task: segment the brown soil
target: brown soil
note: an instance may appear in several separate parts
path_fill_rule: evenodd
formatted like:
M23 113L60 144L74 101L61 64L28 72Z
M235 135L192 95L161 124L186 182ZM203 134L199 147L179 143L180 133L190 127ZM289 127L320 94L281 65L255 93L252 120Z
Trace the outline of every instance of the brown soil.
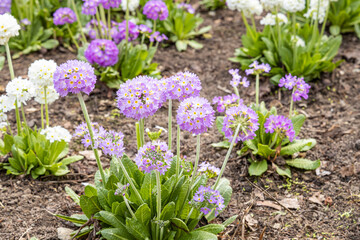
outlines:
M308 172L293 170L293 178L289 182L270 170L261 178L249 177L247 171L248 164L246 158L238 158L234 149L224 176L230 179L234 191L230 205L214 222L221 222L228 217L237 214L240 218L218 237L224 239L241 239L242 234L247 239L360 239L360 161L360 82L358 76L360 69L360 52L359 41L352 34L344 37L339 57L345 60L342 65L331 74L324 74L321 80L311 84L309 100L297 103L297 110L309 117L303 128L301 137L314 138L318 141L316 147L307 153L306 157L313 160L320 159L322 163L320 174L329 171L329 175L324 176L318 175L313 170ZM51 215L53 213L68 215L81 211L64 192L65 186L69 186L79 194L84 190L83 183L91 182L96 169L96 161L85 159L70 166L71 173L63 177L43 177L35 181L28 177L6 175L5 171L0 171L0 239L14 239L36 237L40 239L57 239L57 227L76 228L72 225ZM215 96L227 94L225 88L230 90L228 69L237 67L227 60L239 45L241 36L245 31L239 14L228 10L219 10L213 17L204 11L205 24L212 24L212 38L198 40L205 45L203 49L197 51L190 49L179 54L173 46L158 51L155 61L159 63L164 77L180 71L189 70L199 75L203 86L202 95L210 100ZM125 144L128 155L133 156L136 150L134 121L121 116L116 116L115 93L102 86L96 89L86 100L91 119L101 123L110 129L122 131L125 135ZM80 106L75 96L68 96L57 101L51 107L51 125L61 125L73 132L76 125L83 121ZM53 59L59 64L75 58L75 54L59 50L28 55L14 61L16 75L26 75L28 66L35 60L42 58ZM215 127L202 136L202 148L201 161L208 161L220 167L227 150L215 149L209 144L223 140ZM287 113L289 92L282 91L276 94L277 87L272 86L266 78L261 81L261 99L269 106L277 106L280 112ZM182 154L194 159L195 139L189 133L182 133ZM156 125L166 127L167 110L164 106L157 114L146 121L146 127L152 128ZM31 125L40 123L38 115L39 105L31 103L26 106L27 115ZM297 198L300 208L287 210L276 204L275 199L279 201L289 198ZM4 94L4 88L9 79L9 74L6 66L0 74L1 83L0 90ZM255 92L251 88L239 92L247 103L254 99ZM75 154L83 149L78 142L71 145L71 153ZM109 160L104 157L103 164L108 167ZM267 191L262 193L255 185ZM14 115L10 121L14 124Z

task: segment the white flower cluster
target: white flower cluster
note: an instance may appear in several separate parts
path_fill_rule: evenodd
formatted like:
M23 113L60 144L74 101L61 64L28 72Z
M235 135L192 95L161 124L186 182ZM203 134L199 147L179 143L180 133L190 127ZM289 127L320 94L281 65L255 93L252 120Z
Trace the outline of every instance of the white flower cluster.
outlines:
M297 47L305 47L305 41L301 38L298 36L291 36L291 42L294 42Z
M260 1L266 11L267 10L274 11L277 7L280 11L281 5L282 7L283 0L260 0Z
M277 20L278 20L279 24L280 25L289 23L287 18L284 14L280 13L277 14L277 15L269 13L261 20L260 19L260 24L263 25L268 25L273 26L275 25Z
M31 64L28 70L28 76L30 81L39 86L45 87L46 86L53 86L53 75L56 69L57 65L53 60L49 60L42 59L38 60L37 60Z
M10 81L6 87L6 91L8 95L8 96L16 98L19 102L24 103L34 96L34 92L35 90L33 85L29 80L18 77Z
M129 11L133 12L134 11L139 7L140 1L141 0L122 0L121 3L121 9L122 7L123 11L126 11L127 7L127 1L129 1L128 5L129 9Z
M284 0L282 4L282 7L285 11L293 13L297 12L302 11L305 9L305 1L307 0Z
M47 104L50 104L57 100L59 97L59 95L53 86L48 86L50 87L46 87L46 98ZM40 104L45 104L45 91L44 87L40 86L37 86L35 90L35 96L34 100Z
M64 140L66 142L70 142L72 136L71 135L68 130L65 129L65 128L58 126L54 126L56 127L48 127L45 129L41 130L40 134L44 135L48 141L49 140L52 143L56 141L60 141Z
M1 97L0 95L0 128L2 128L7 125L7 117L6 113L14 109L15 107L15 99L14 97L10 97L6 95L2 95Z
M259 0L226 0L226 3L229 9L232 10L236 10L240 12L242 12L248 17L253 15L255 14L260 16L263 11L263 7L260 3Z
M7 13L0 15L0 45L4 45L7 44L10 38L19 35L20 25L18 24L16 19L11 15Z
M304 14L304 17L309 18L313 18L311 19L315 21L318 17L318 23L323 23L326 13L330 3L329 0L310 0L310 3L308 11Z

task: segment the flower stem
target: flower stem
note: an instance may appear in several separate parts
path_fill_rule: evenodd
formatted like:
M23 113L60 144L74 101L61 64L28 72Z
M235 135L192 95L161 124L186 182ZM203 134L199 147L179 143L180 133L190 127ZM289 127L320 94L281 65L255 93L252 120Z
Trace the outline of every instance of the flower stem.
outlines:
M123 196L124 200L125 203L132 217L136 219L136 217L130 206L126 197L127 196Z
M276 7L276 24L278 36L277 35L278 39L278 49L280 49L281 41L281 34L279 20L278 16L278 12L279 10L277 5ZM275 38L274 41L276 42Z
M16 116L17 130L17 134L20 135L22 130L21 123L20 115L19 111L18 102L16 98L15 103L15 109L16 107L15 112Z
M144 127L144 118L142 119L140 119L140 133L141 147L144 146L145 142L144 132L145 134Z
M109 8L108 11L108 17L107 15L108 19L108 30L109 28L108 33L108 39L111 40L111 8Z
M77 9L76 5L74 1L75 0L72 0L72 5L74 9L75 15L76 15L78 24L80 29L80 33L83 39L84 43L88 42L87 41L85 36L83 30L81 22Z
M46 121L46 127L49 127L50 123L49 125L49 113L48 109L47 96L47 87L44 87L45 97L45 105Z
M228 161L232 150L235 143L235 141L238 135L240 130L241 124L237 124L239 125L237 127L231 143L222 166L221 170L213 187L213 189L216 189L224 172Z
M293 95L296 89L296 87L294 87L292 93L292 95L290 97L290 105L289 114L289 118L293 117L292 116L293 102Z
M94 145L95 142L94 135L87 109L83 98L81 92L77 93L77 95L84 115L85 121L86 121L90 136L92 143L92 147L95 157L100 173L102 180L102 181L104 185L106 184L106 180L104 171L101 163L99 155L98 150Z
M138 122L135 123L136 131L137 144L137 148L138 150L141 146L140 130L140 123Z
M156 30L156 20L154 20L153 29L152 33L154 34ZM149 48L151 48L153 44L153 42L150 42Z
M156 177L157 193L157 219L158 223L157 226L156 235L159 236L159 232L160 228L159 226L160 222L161 210L161 186L160 175L159 171L155 170ZM161 239L161 238L162 237L158 238Z
M67 28L71 38L73 41L77 49L79 49L80 48L71 30L69 24L66 24Z
M259 74L256 74L256 106L259 107Z
M10 74L11 79L12 81L15 77L13 66L11 56L11 54L8 43L6 43L5 46L7 57L8 63Z
M293 33L294 41L292 41L293 51L293 69L296 69L297 55L297 46L295 41L296 37L296 13L294 13L292 14L293 28Z
M41 112L41 126L43 130L44 128L44 116L43 109L44 107L42 103L41 106L41 110L40 108Z
M145 203L144 202L140 194L136 188L132 180L127 171L127 170L120 159L116 157L113 158L116 158L118 160L120 167L121 168L123 172L125 177L130 185L133 191L141 204Z
M13 136L13 132L12 131L11 126L8 120L6 120L9 131L11 135L12 136Z
M179 180L180 164L180 127L178 124L177 129L177 154L176 171L176 178L177 182Z
M168 148L171 152L172 146L172 99L169 99L169 104L168 108L169 106L168 115Z
M185 221L185 225L187 223L190 218L192 213L193 213L194 207L192 207Z
M22 103L20 103L21 109L23 120L26 126L28 126L25 114L24 108Z
M274 146L278 139L278 132L276 132L274 139L270 145L269 147L272 148Z

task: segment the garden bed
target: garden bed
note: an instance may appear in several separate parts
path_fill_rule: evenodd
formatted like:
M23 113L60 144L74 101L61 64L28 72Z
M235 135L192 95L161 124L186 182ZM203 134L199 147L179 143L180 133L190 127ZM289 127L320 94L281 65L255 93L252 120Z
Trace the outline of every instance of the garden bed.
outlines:
M247 171L248 163L246 158L239 158L234 150L231 156L224 176L231 180L233 191L232 200L226 209L215 221L221 222L232 215L239 214L239 218L220 235L220 239L241 239L242 234L247 239L296 239L360 239L360 79L360 48L359 41L354 35L346 35L337 58L345 61L331 74L323 74L321 80L310 83L311 87L308 100L296 105L297 110L307 116L310 121L305 122L301 137L311 137L317 140L317 146L307 153L306 157L312 160L321 159L321 167L316 171L305 172L296 170L291 181L269 171L261 178L249 177ZM27 177L8 176L5 171L0 171L0 239L14 239L34 237L41 239L57 239L57 228L62 227L75 229L73 225L51 215L53 213L68 215L82 211L64 192L65 186L69 186L79 194L83 191L85 183L91 183L97 167L95 161L88 158L70 165L71 173L62 177L40 177L37 181ZM230 89L228 83L231 78L227 70L238 67L227 60L233 56L234 49L239 47L241 34L246 32L239 13L228 10L220 10L212 14L203 11L204 23L212 25L211 38L198 40L205 46L200 50L189 49L185 52L177 52L174 46L159 49L154 60L159 63L163 76L169 76L179 71L188 70L197 74L201 78L203 88L201 95L209 100L216 96L226 95ZM108 129L123 131L126 151L131 157L137 152L134 121L118 114L115 101L116 93L101 85L85 100L89 109L90 117L94 122L100 122ZM68 96L55 102L50 111L51 123L61 125L73 132L75 127L83 121L80 106L75 96ZM76 55L60 48L49 52L32 54L13 61L16 75L26 75L28 66L35 60L40 58L53 59L59 64L76 57ZM200 160L209 162L220 167L227 151L213 148L210 144L224 140L214 127L203 135ZM275 106L283 113L287 112L289 95L270 84L267 78L261 78L261 98L269 106ZM182 133L182 154L195 159L195 138L188 133ZM167 126L167 110L164 106L157 114L146 121L146 127ZM10 78L6 65L0 74L1 84L0 89L1 95L5 91L4 87ZM25 110L32 120L40 110L39 105L30 103ZM255 91L251 87L250 90L240 90L240 96L247 102L255 97ZM79 142L72 147L71 153L76 154L83 149ZM40 126L40 119L29 123L30 127L35 124ZM109 166L109 161L103 157L104 168ZM15 123L15 118L12 114L10 118L11 123ZM288 199L297 199L296 203ZM252 86L255 79L251 79ZM261 189L267 190L264 194Z

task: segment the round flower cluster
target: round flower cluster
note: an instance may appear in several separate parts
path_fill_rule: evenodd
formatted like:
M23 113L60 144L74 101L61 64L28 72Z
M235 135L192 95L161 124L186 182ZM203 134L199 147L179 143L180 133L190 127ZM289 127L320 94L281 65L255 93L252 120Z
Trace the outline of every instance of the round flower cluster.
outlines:
M167 93L169 99L176 99L180 101L182 101L187 98L191 96L196 97L194 96L199 96L201 88L201 82L198 76L195 74L188 72L181 72L167 79L165 79L166 85L165 90Z
M92 142L88 128L86 123L82 123L76 127L74 137L82 137L82 139L81 141L85 148L87 148L92 145ZM96 122L92 122L91 125L93 131L94 137L94 148L97 148L99 145L99 139L103 138L106 134L106 130Z
M254 61L253 63L248 66L252 68L250 69L245 70L245 73L248 75L253 74L255 75L263 73L263 72L268 73L270 72L271 68L269 64L265 63L259 64L258 61Z
M0 3L0 14L10 13L11 11L11 0L2 0Z
M226 0L226 4L230 10L236 10L245 14L245 16L249 17L255 14L260 16L263 11L263 8L259 1L260 0L250 0L252 1L246 0Z
M288 23L288 19L287 19L286 15L282 14L283 13L278 13L277 15L269 13L261 20L260 19L260 24L263 25L267 25L274 26L276 23L277 20L279 23L279 25L286 24Z
M18 77L19 78L15 78L8 83L6 87L6 91L8 95L13 97L17 99L18 102L24 103L34 96L34 90L33 84L29 80Z
M299 101L302 99L300 98L307 99L308 97L308 93L311 86L304 81L304 78L299 78L290 74L289 74L284 77L280 79L279 86L280 87L284 87L290 90L294 89L293 91L292 98L293 96L293 101Z
M177 6L177 8L181 9L185 9L188 13L193 14L195 13L195 10L192 6L192 5L185 3L179 3Z
M20 26L15 18L11 15L7 13L0 15L0 45L4 45L7 44L10 38L19 35Z
M199 164L199 170L197 170L201 173L205 173L206 174L208 178L212 178L218 176L221 170L218 168L206 162L202 162L204 163Z
M168 40L167 36L165 34L161 34L161 33L157 31L155 32L152 34L151 34L149 38L150 42L155 42L153 41L159 42L159 43L163 41Z
M96 14L97 6L99 5L99 1L97 0L85 0L82 6L82 14L89 15L94 15Z
M138 27L139 32L143 34L150 33L152 32L152 29L151 28L144 24L140 24Z
M53 103L55 101L59 98L59 94L58 94L53 86L48 86L50 87L46 87L46 103L49 104ZM38 86L36 86L35 89L34 100L40 104L45 104L45 92L44 87Z
M102 67L106 67L115 65L117 63L119 51L116 45L113 41L105 39L96 39L92 41L91 42L86 50L85 49L84 55L87 60L92 64L97 64Z
M295 42L295 45L298 47L305 47L306 43L305 45L305 41L300 37L298 36L291 36L291 42Z
M158 80L151 77L145 76L139 76L131 80L129 80L122 84L117 92L118 107L121 113L127 117L132 118L138 120L145 118L154 114L162 105L164 101L163 94L159 89L158 84Z
M212 127L215 117L215 112L208 101L204 98L198 97L190 97L181 102L179 107L177 111L177 122L182 130L186 130L192 133L197 135L206 132L208 128Z
M268 10L273 11L277 9L280 9L281 5L282 7L283 0L260 0L261 4L263 5L264 9Z
M305 8L305 4L306 0L285 0L287 1L283 1L282 6L285 11L293 13L298 12L300 12L304 10Z
M160 20L165 20L168 16L169 13L166 4L161 0L149 0L145 5L143 9L143 14L146 15L147 18L155 20L159 19Z
M70 142L71 138L71 135L68 130L60 126L57 126L53 127L48 127L45 129L41 130L40 134L44 135L48 141L49 140L52 143L56 141L61 141Z
M235 88L239 85L241 85L246 88L249 87L250 83L247 79L246 77L242 77L238 74L239 70L237 69L230 69L229 72L232 76L233 77L231 81L230 80L230 85L234 87Z
M234 106L229 108L226 112L222 129L225 133L225 137L231 142L233 140L236 129L240 123L240 130L238 136L236 136L235 143L240 141L244 141L253 139L256 135L255 134L259 127L258 116L255 111L248 107L242 104L238 106Z
M218 215L219 212L224 209L225 205L224 204L224 199L221 195L219 191L211 189L210 187L200 186L196 192L195 193L192 200L188 203L190 204L197 208L199 208L201 212L205 215L209 213L214 209L215 209L215 215Z
M285 117L280 115L276 116L274 115L270 115L266 120L264 125L266 134L267 133L272 133L276 132L282 140L285 136L289 139L290 143L294 140L295 136L295 132L291 120Z
M173 159L173 155L168 148L167 143L158 141L156 142L148 142L147 144L140 148L135 158L135 162L138 166L140 170L146 173L151 173L151 171L156 170L162 175L170 168L171 163Z
M31 64L28 70L28 76L30 81L36 85L43 87L49 86L53 86L53 76L56 69L57 65L53 60L49 60L42 59L38 60L37 60Z
M117 8L119 7L122 1L122 0L105 0L101 0L101 4L103 5L104 9ZM123 0L123 1L127 1L125 0Z
M0 129L1 128L3 127L1 126L3 122L6 122L7 120L7 116L1 109L0 111L0 127L1 125Z
M121 158L124 152L125 151L123 142L124 134L121 132L109 131L107 131L98 139L99 143L98 145L102 150L105 155L114 156Z
M309 7L307 12L304 15L304 17L309 18L311 17L314 22L317 18L319 23L323 23L324 20L326 15L326 12L329 6L330 2L330 0L310 0L310 7Z
M225 111L227 107L228 107L235 103L240 99L239 104L242 104L243 102L243 100L239 98L236 94L230 94L232 95L227 95L223 97L218 96L214 97L212 102L213 104L217 104L217 111L220 113Z
M99 23L95 19L91 19L85 26L85 30L86 29L88 36L89 34L90 39L96 39L97 37L97 36L101 35L103 36L107 30L108 29L106 25L101 20L100 23L101 27L99 29L98 25ZM101 31L100 33L99 35L99 31Z
M15 109L15 98L14 96L2 95L0 97L0 111L4 112L5 113L10 111L14 109Z
M126 39L126 20L122 21L124 22L118 23L113 22L114 25L113 26L110 31L111 31L111 35L113 40L116 44L119 44L122 40ZM138 26L134 23L131 21L129 21L128 24L128 29L129 33L128 40L131 41L135 40L138 37L139 33Z
M71 24L77 20L76 17L76 16L72 9L66 7L64 8L60 8L55 11L53 15L53 21L55 25L62 25L67 24L65 23Z
M114 194L115 195L120 195L125 196L130 185L129 183L128 183L124 185L120 184L122 183L117 183L118 188L116 190Z
M122 0L121 3L121 9L122 7L123 11L126 11L127 7L128 4L129 10L129 11L133 12L134 11L139 7L140 1L141 0Z
M89 63L77 60L70 60L58 66L54 74L54 86L57 92L63 97L70 93L76 93L83 92L89 94L94 89L96 81L96 77L94 73L94 69Z

